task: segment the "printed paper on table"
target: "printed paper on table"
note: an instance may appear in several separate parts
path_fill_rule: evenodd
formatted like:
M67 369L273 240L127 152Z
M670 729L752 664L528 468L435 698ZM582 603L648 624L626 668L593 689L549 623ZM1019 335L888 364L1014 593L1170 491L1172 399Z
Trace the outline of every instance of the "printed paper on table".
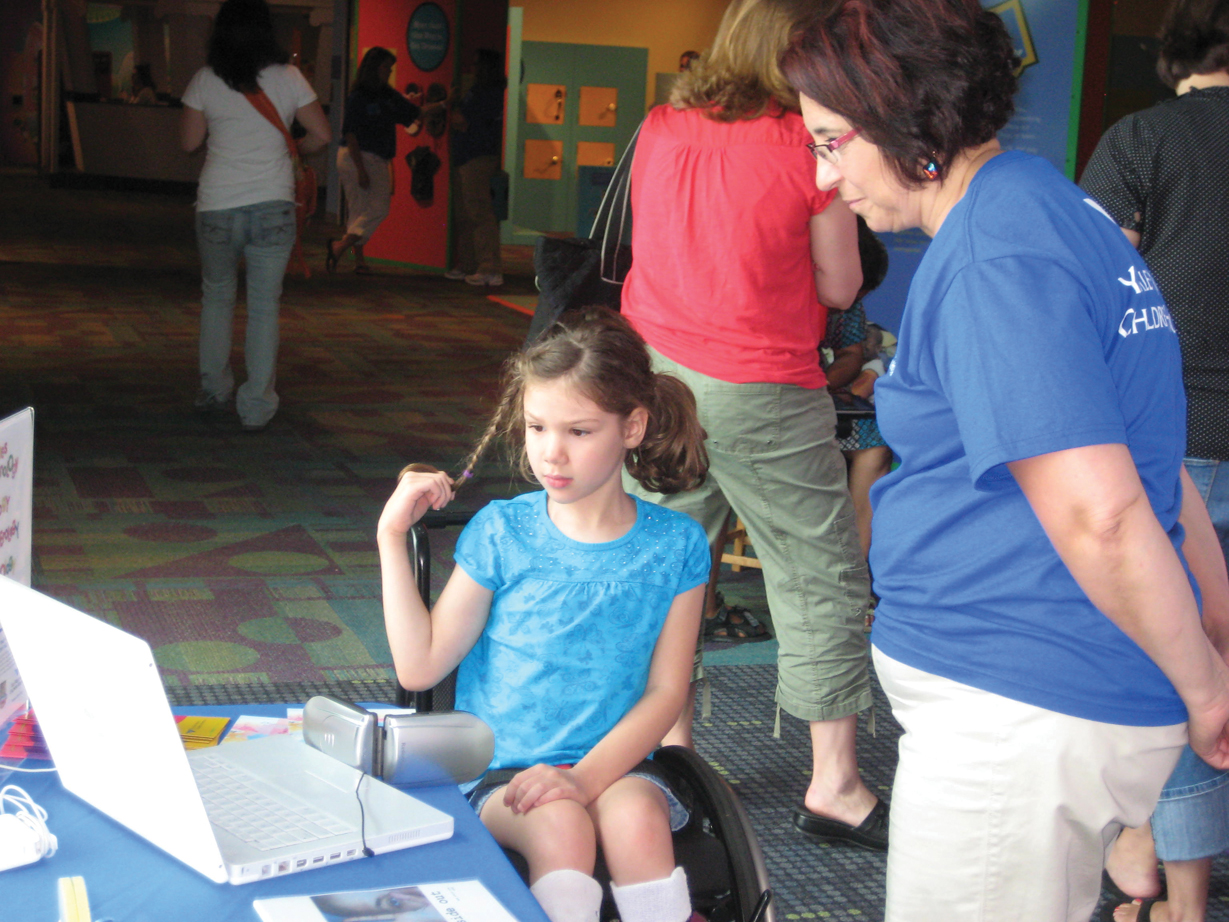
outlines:
M517 922L514 918L479 880L467 880L452 882L414 885L387 889L272 898L255 900L253 905L262 922L344 922L348 920L394 920L398 922Z

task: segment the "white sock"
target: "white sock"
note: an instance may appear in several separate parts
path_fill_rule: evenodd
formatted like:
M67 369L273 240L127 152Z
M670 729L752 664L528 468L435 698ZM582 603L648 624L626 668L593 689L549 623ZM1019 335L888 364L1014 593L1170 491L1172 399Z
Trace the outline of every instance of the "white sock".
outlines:
M692 909L685 872L682 867L677 867L668 878L623 886L611 885L612 893L620 914L621 922L687 922L691 915Z
M576 870L562 869L545 874L531 886L530 890L552 922L598 922L603 893L601 885L592 877Z

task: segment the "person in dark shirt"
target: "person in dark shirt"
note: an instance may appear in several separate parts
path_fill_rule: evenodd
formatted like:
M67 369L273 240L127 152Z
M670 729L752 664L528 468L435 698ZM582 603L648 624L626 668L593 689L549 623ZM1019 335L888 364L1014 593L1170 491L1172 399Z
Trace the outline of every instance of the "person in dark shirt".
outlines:
M392 88L388 83L396 57L389 49L376 46L368 50L361 61L352 92L346 101L342 130L344 144L338 150L338 172L346 198L349 218L345 235L339 240L327 241L326 268L331 273L335 272L340 258L348 249L354 248L357 274L369 274L363 252L364 246L389 213L392 191L390 163L396 154L395 125L410 126L421 118L422 109Z
M497 286L503 284L499 224L495 214L491 183L500 168L502 143L505 77L502 54L489 49L478 49L477 54L476 79L473 86L453 108L451 157L459 188L461 207L458 215L456 264L445 276L477 286Z
M857 299L848 310L828 312L826 331L820 349L830 349L834 356L825 367L825 376L837 406L857 406L856 397L864 401L873 395L874 371L864 371L866 362L877 359L879 349L867 349L870 332L862 299L882 283L888 269L888 251L860 216L858 220L858 241L863 280ZM869 499L870 488L891 470L892 454L873 417L852 420L849 435L837 437L846 462L849 490L853 502L863 559L869 556L872 511Z
M1158 75L1178 96L1118 121L1102 138L1081 179L1081 186L1104 208L1144 256L1172 316L1181 346L1188 418L1185 465L1208 508L1223 553L1229 553L1229 277L1229 174L1224 166L1229 159L1229 0L1174 0L1162 28ZM1162 793L1150 825L1123 831L1108 858L1106 886L1121 904L1113 913L1118 922L1184 920L1203 922L1212 856L1229 849L1229 772L1215 770L1187 748ZM1204 595L1204 628L1214 634L1218 600ZM1168 900L1160 901L1156 857L1165 862ZM1150 284L1152 280L1124 279L1122 284Z

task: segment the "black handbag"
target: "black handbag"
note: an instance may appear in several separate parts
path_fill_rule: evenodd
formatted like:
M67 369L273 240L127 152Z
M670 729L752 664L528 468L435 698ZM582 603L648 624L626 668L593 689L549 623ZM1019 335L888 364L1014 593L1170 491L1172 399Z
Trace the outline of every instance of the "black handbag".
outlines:
M622 286L631 265L631 246L623 242L630 228L630 175L635 146L639 131L639 126L622 155L604 194L588 238L540 236L536 241L534 253L535 282L539 291L538 301L525 342L531 344L567 311L593 306L604 306L618 311L620 307Z

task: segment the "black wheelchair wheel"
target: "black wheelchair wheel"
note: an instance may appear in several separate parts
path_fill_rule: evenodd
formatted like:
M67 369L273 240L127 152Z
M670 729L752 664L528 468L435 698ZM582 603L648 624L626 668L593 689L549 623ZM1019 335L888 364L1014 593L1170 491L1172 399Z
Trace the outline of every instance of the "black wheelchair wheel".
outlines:
M775 922L765 862L747 813L730 785L693 750L669 745L658 750L652 758L685 790L693 805L693 818L688 827L676 835L676 855L693 880L693 900L696 910L713 922ZM687 861L685 855L698 844L702 855L698 861ZM722 847L717 851L712 850L713 841Z

